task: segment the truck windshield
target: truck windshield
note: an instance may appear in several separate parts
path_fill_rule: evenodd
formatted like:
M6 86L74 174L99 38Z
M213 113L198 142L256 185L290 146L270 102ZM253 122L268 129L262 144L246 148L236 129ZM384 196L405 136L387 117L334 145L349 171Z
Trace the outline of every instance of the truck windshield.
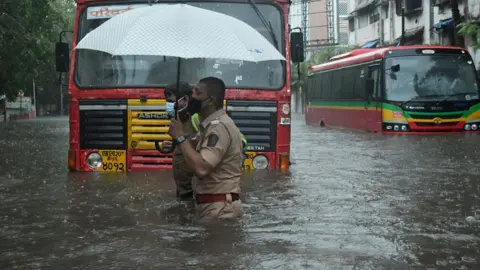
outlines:
M388 58L385 61L385 93L386 99L391 101L428 100L444 100L446 97L449 100L462 100L478 98L478 88L475 69L471 58L464 55L422 55L420 56L403 56Z
M95 88L161 87L175 81L176 77L178 59L173 57L155 56L112 56L103 52L88 50L78 50L76 59L75 78L79 88ZM222 78L228 87L236 88L279 89L284 85L285 68L281 61L269 61L257 63L216 59L182 59L180 79L195 85L202 77L213 76ZM229 15L245 22L254 28L273 44L272 37L250 4L242 3L204 3L194 2L189 4ZM105 14L107 10L124 9L125 5L104 7L92 7L84 10L79 19L79 40L108 19L104 17L99 18L91 15ZM272 5L258 4L258 8L262 13L267 21L269 21L278 40L278 50L283 53L284 41L282 29L282 17L279 9ZM125 7L135 8L136 4Z

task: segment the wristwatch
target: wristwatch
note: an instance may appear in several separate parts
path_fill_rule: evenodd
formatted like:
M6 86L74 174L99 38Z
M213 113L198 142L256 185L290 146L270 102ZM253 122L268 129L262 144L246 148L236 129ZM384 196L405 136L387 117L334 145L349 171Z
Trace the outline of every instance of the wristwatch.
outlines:
M177 145L183 143L186 139L186 137L182 135L182 136L179 137L174 140L174 141Z

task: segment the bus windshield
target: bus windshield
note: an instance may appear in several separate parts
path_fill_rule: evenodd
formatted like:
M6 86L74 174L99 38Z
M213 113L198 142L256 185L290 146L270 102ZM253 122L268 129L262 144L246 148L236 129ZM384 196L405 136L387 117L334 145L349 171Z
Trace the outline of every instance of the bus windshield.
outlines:
M88 50L77 50L75 73L76 84L81 88L110 88L145 87L162 87L176 80L178 59L173 57L155 56L112 56L104 52ZM284 85L285 71L284 64L280 61L267 61L258 63L217 59L182 59L180 79L193 84L203 77L212 76L222 78L228 87L235 88L279 89ZM226 14L243 21L254 28L273 44L272 37L250 4L244 3L216 3L192 2L191 5ZM257 4L258 8L265 18L271 24L278 43L278 50L283 53L284 38L281 13L279 9L272 5L264 4ZM86 8L79 18L78 41L109 18L95 18L90 15Z
M393 101L426 100L442 100L446 98L450 100L461 100L478 98L478 88L475 69L471 58L464 55L422 55L420 56L403 56L388 58L385 61L385 94L386 100Z

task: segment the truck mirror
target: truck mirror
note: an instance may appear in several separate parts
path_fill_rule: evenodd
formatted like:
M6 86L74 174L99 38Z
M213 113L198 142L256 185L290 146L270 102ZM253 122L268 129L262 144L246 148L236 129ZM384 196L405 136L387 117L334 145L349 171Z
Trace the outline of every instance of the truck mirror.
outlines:
M293 63L297 63L304 62L304 50L303 37L303 33L301 32L292 32L290 35L290 50L291 60Z
M69 45L68 43L61 42L57 42L55 48L56 68L57 72L68 72L69 68L69 56L70 52Z

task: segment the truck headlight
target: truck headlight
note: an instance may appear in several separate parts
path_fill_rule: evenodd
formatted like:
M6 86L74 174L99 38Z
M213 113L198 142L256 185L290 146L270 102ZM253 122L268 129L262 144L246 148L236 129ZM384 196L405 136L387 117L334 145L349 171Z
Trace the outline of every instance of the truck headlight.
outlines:
M99 153L94 152L92 153L90 153L87 157L87 164L90 168L94 169L98 169L101 165L102 167L102 158Z
M269 164L268 158L263 155L258 155L254 157L252 161L254 169L267 169Z

